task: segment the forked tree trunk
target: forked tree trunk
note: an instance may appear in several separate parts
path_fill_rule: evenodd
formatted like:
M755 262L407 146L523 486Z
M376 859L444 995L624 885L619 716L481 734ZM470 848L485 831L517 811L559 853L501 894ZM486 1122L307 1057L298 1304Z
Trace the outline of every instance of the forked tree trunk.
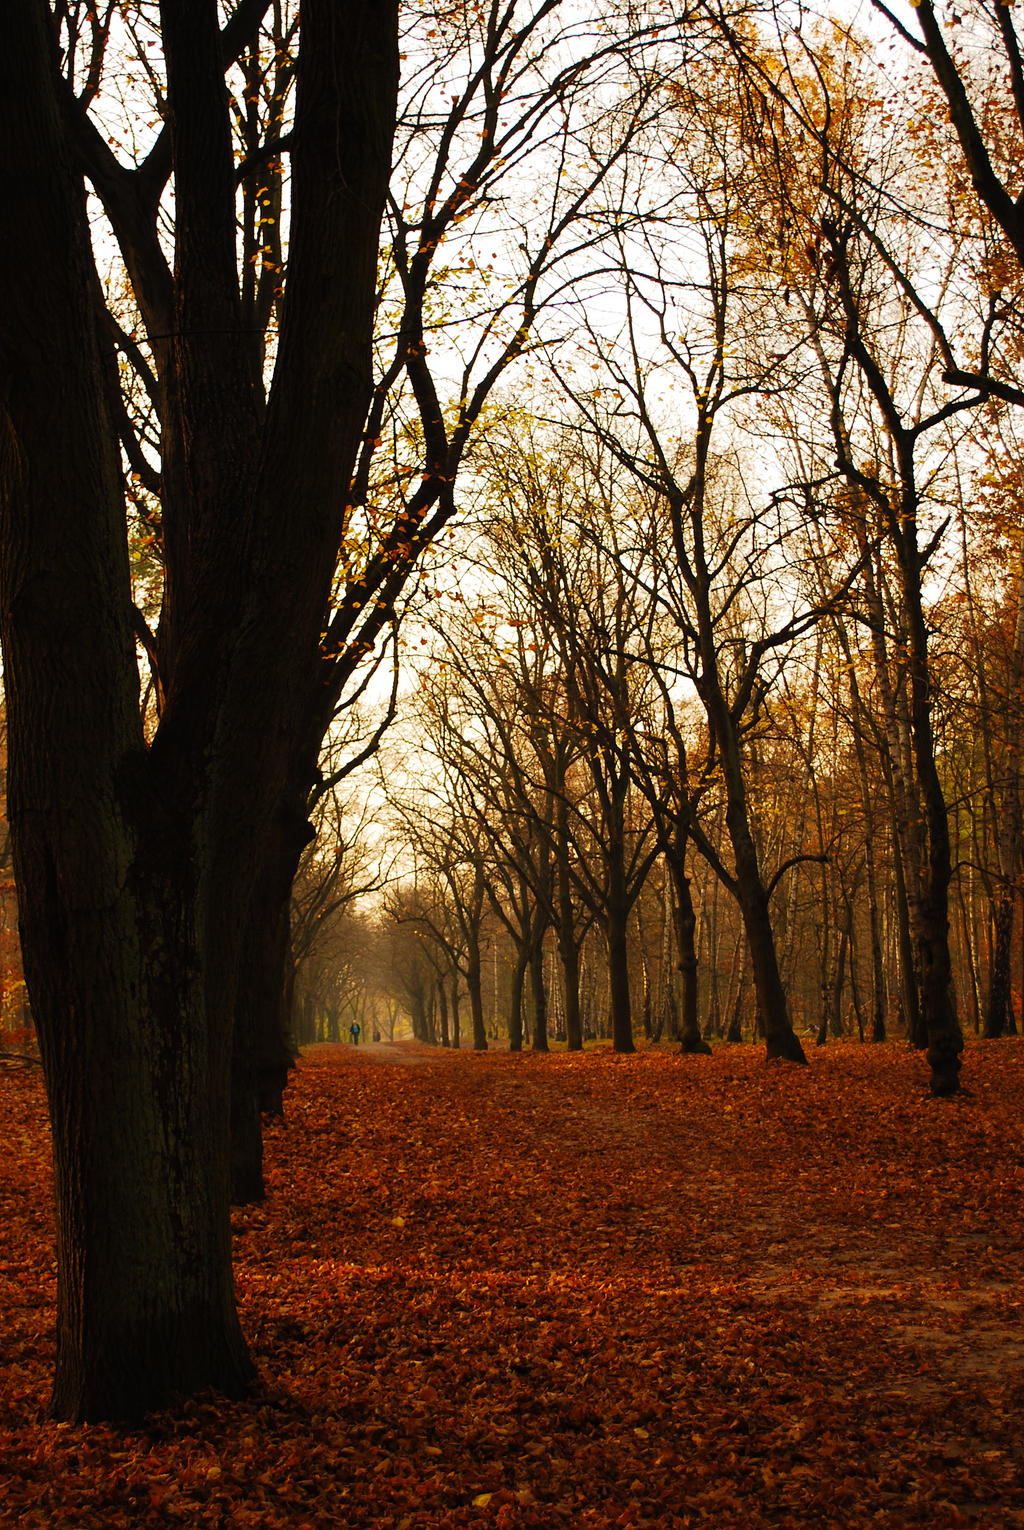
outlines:
M57 1357L52 1410L61 1419L134 1418L172 1396L209 1385L238 1396L254 1375L235 1312L231 1273L226 1131L229 1100L230 1015L213 1013L197 940L195 902L208 870L208 847L173 779L162 778L146 758L139 714L119 466L105 405L83 187L68 163L51 76L48 11L34 0L13 0L5 13L2 149L10 174L8 211L20 237L0 242L0 271L6 303L18 319L0 333L6 421L0 433L0 599L9 731L9 809L20 900L25 968L43 1056L53 1137L57 1230Z
M239 1396L254 1375L235 1313L230 1257L228 1125L233 1027L253 894L272 857L274 811L310 783L289 777L289 739L309 730L320 696L317 637L334 567L339 517L369 399L373 300L380 215L389 164L397 64L397 8L384 4L305 4L293 162L293 233L288 315L261 460L250 348L239 342L234 213L235 178L216 7L208 0L163 6L178 234L175 280L159 263L166 286L160 353L167 582L159 645L167 703L151 747L141 727L118 441L107 402L117 383L100 350L96 284L81 175L71 164L58 104L50 10L42 0L10 0L0 61L0 149L12 236L0 241L0 390L0 620L8 707L9 799L27 978L37 1021L53 1130L57 1227L57 1360L52 1410L62 1419L132 1418L206 1386Z
M718 648L715 624L710 607L708 574L705 569L696 586L701 655L701 696L721 767L725 799L725 822L734 861L735 892L738 899L752 967L759 1021L765 1038L767 1060L807 1061L792 1025L787 997L781 975L769 904L750 821L738 723L724 691L718 667ZM682 531L676 526L677 546L683 546Z
M767 893L762 877L747 814L745 793L738 759L733 759L725 768L727 801L726 822L734 855L737 896L750 955L758 1016L765 1040L767 1058L807 1062L802 1048L792 1028L787 999L780 973Z

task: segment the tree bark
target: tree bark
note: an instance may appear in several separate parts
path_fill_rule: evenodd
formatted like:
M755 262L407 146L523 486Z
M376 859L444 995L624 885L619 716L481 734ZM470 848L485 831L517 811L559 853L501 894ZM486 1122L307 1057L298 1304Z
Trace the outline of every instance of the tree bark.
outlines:
M565 797L565 781L561 779L555 805L555 883L558 919L557 938L564 987L567 1048L570 1052L583 1051L583 1031L580 1002L580 948L576 930L576 913L573 901L568 820L568 807Z
M726 796L726 824L734 855L737 895L751 959L758 1014L763 1028L767 1058L806 1062L806 1057L790 1021L787 999L780 974L767 894L761 874L746 807L746 794L736 747L730 731L723 728L724 755L723 760Z
M872 1041L880 1044L886 1040L886 1007L887 991L878 896L872 796L869 785L866 751L861 721L865 714L849 643L841 623L837 623L836 628L847 664L854 718L853 731L862 809L865 817L865 858L872 964Z
M438 978L436 989L439 1004L440 1018L441 1044L442 1048L450 1048L448 1010L448 1002L443 975Z
M544 971L544 938L546 931L546 922L538 909L535 916L529 951L529 967L531 992L533 1003L533 1021L532 1050L545 1053L549 1050L548 1027L548 1005Z
M905 574L904 585L909 630L911 733L915 768L923 802L927 833L925 876L915 932L921 983L921 1003L927 1034L931 1092L943 1098L958 1091L963 1038L956 1009L949 944L948 895L952 872L948 812L935 760L931 710L931 682L927 649L927 629L921 600L920 569L913 565ZM917 563L916 548L911 547L909 555Z
M4 548L0 592L9 736L9 809L20 896L25 965L45 1070L53 1139L57 1228L57 1358L51 1411L60 1419L135 1418L174 1394L209 1385L239 1396L254 1376L235 1311L231 1274L226 1123L229 1106L230 1015L210 1011L193 904L208 850L174 787L146 757L139 712L119 465L106 405L84 194L60 131L47 8L33 0L14 0L5 17L7 42L0 77L6 107L0 125L11 217L20 237L0 242L6 316L0 329L0 364L7 406L0 441L0 530Z
M529 962L529 944L525 941L518 947L510 988L510 1008L508 1026L510 1052L517 1053L522 1052L524 1039L522 1003L525 977Z
M454 1049L461 1049L461 1016L459 992L459 975L456 969L452 975L451 1009L452 1025L452 1044Z
M608 963L609 996L613 1048L616 1052L629 1053L635 1051L632 1024L628 954L628 904L626 898L610 892L606 910L605 923Z
M475 937L470 940L465 973L469 998L474 1051L486 1051L488 1046L483 1008L482 979L479 943Z
M702 1035L699 1020L698 993L698 961L696 945L697 920L692 895L690 881L686 874L685 863L678 865L673 857L671 864L675 896L673 902L678 955L677 962L681 978L682 992L680 1042L682 1052L697 1055L709 1055L712 1049Z
M241 323L235 262L234 168L214 0L188 0L162 9L177 214L173 341L161 340L166 594L158 644L166 704L151 747L142 734L118 441L109 408L114 362L102 353L83 181L71 158L60 113L50 12L42 0L11 0L0 67L0 144L13 237L0 242L0 377L5 407L0 432L0 621L8 702L12 838L21 892L26 969L40 1036L53 1132L58 1234L57 1366L52 1409L60 1419L130 1418L205 1386L239 1396L254 1376L233 1305L228 1208L232 1038L255 888L275 866L274 816L310 783L309 741L322 705L318 642L348 484L369 397L376 260L397 88L397 7L364 0L341 13L325 0L306 0L295 135L289 307L266 434Z
M996 1039L1015 1027L1012 1010L1010 960L1014 912L1018 896L1017 879L1020 861L1022 820L1020 784L1022 757L1022 731L1018 712L1024 679L1024 574L1018 574L1017 609L1008 690L1011 701L1010 733L997 802L996 844L999 879L993 914L994 932L989 987L985 1011L984 1036Z
M283 1093L295 1055L292 1034L292 1008L294 993L294 967L291 954L290 895L292 868L311 832L305 820L289 834L284 826L276 827L277 855L271 855L269 845L264 858L263 873L254 886L240 970L232 1055L231 1106L231 1198L234 1205L254 1204L264 1199L262 1116L283 1114Z

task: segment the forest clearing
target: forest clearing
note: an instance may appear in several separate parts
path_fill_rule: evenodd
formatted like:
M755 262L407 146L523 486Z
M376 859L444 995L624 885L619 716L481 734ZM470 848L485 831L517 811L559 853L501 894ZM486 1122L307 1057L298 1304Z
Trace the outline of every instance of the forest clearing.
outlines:
M419 1530L440 1526L732 1527L1024 1525L1018 1417L1024 1386L1020 1275L1024 1041L968 1042L962 1093L943 1101L928 1095L923 1059L904 1046L843 1043L810 1050L809 1067L764 1063L763 1048L718 1045L709 1057L685 1057L673 1048L544 1055L440 1051L415 1046L309 1049L266 1144L267 1201L233 1211L236 1283L243 1325L263 1380L250 1400L227 1403L207 1393L130 1431L46 1421L53 1367L54 1277L49 1148L43 1087L36 1070L5 1068L0 1081L4 1153L0 1166L0 1523L20 1526L274 1525Z

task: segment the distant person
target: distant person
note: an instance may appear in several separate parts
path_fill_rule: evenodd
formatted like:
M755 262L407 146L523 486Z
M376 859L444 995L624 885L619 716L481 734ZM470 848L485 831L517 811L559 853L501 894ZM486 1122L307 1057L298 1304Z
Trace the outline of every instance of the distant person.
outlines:
M350 1027L350 1035L353 1046L358 1046L361 1028L358 1022L353 1022Z
M375 1027L373 1033L373 1043L380 1043L381 1039L381 1035L380 1030Z

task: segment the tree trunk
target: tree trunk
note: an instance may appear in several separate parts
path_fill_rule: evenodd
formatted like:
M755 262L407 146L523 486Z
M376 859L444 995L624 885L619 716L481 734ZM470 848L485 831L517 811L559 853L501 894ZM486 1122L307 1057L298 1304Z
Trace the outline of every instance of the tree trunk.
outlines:
M461 1049L461 1015L459 999L459 975L456 968L452 974L451 1011L452 1046L456 1050Z
M806 1062L806 1057L791 1025L786 997L779 970L768 901L746 819L746 813L730 807L727 817L735 860L739 903L751 959L758 1014L765 1038L767 1058Z
M1010 965L1013 919L1016 896L1014 889L1003 884L995 901L993 951L990 973L990 984L985 1014L984 1035L990 1039L1002 1038L1007 1029L1007 1018L1011 1013L1011 996Z
M443 975L439 976L436 988L440 1013L441 1044L442 1048L449 1048L450 1044L449 1029L448 1004Z
M523 994L525 977L529 962L529 944L524 940L517 949L510 990L510 1007L508 1027L510 1052L519 1053L523 1048Z
M867 758L861 720L866 715L845 630L840 622L836 628L846 661L853 707L853 731L862 809L865 819L865 858L872 965L872 1041L880 1044L886 1040L886 1016L887 987L885 974L876 864L875 829L867 766Z
M568 809L563 792L559 792L555 806L556 841L555 848L555 866L558 919L557 936L559 955L562 968L565 1005L567 1050L571 1052L583 1051L583 1030L580 1001L580 947L576 932L575 909L573 904L571 871L569 857Z
M620 896L609 895L606 911L605 928L607 946L609 994L613 1048L618 1053L632 1053L635 1049L632 1025L628 954L628 910L624 894Z
M931 686L927 650L927 632L917 577L906 590L911 663L911 720L914 761L925 812L927 831L926 873L915 935L920 968L922 1005L928 1040L927 1059L931 1069L930 1090L941 1098L958 1091L963 1038L956 1010L949 945L948 895L952 872L948 812L935 760L931 715Z
M532 1047L535 1052L546 1053L549 1049L547 991L544 972L544 936L546 932L545 921L537 910L535 917L529 952L529 968L533 1006L533 1026Z
M682 1052L697 1055L709 1055L712 1049L702 1035L699 1020L698 995L698 961L696 943L697 918L692 896L691 885L685 869L684 850L675 850L669 862L675 895L673 900L678 962L682 988L681 1023L680 1043Z
M985 1011L984 1036L997 1039L1013 1028L1010 971L1012 931L1017 894L1017 878L1020 856L1022 817L1020 795L1021 746L1019 739L1019 725L1014 718L1012 739L1008 748L1000 803L996 842L999 879L993 915L994 932L988 996ZM1024 648L1024 578L1021 584L1022 593L1018 616L1011 681L1016 683L1011 690L1015 703L1021 689L1021 670L1024 666L1020 651Z
M896 938L899 957L900 996L907 1039L912 1047L923 1051L928 1044L921 1010L919 986L911 922L911 909L902 849L894 824L892 851L894 878L894 910L896 918Z
M14 0L5 14L0 145L8 175L8 212L19 238L0 241L0 271L9 319L0 327L0 362L6 405L0 436L0 618L8 712L9 812L19 893L25 967L44 1065L53 1137L57 1232L57 1361L51 1411L61 1420L134 1419L173 1395L211 1385L237 1397L254 1376L236 1316L231 1278L227 1138L231 1017L211 1011L193 912L208 862L208 843L183 811L175 784L154 770L142 740L118 457L105 403L84 192L69 165L53 86L47 9L33 0Z
M641 995L641 1023L645 1040L649 1042L652 1038L652 1002L650 970L645 933L643 927L641 907L639 903L634 905L636 912L637 938L637 957L640 967Z
M666 857L664 865L662 892L662 945L661 949L662 979L660 998L660 1010L655 1032L655 1040L660 1041L664 1034L672 1042L679 1042L679 1016L676 989L675 974L679 966L676 955L676 941L674 937L675 917L675 905L672 874Z
M488 1046L484 1017L480 953L478 941L471 939L465 974L470 1006L474 1051L486 1051Z
M429 1041L426 1011L426 999L425 992L422 988L418 988L410 994L410 1013L414 1040L424 1042Z
M459 1002L459 974L457 969L452 975L452 1035L455 1039L455 1049L462 1048L462 1008Z
M290 854L285 849L286 836L279 832L277 864L272 870L269 854L265 859L262 877L254 889L240 973L233 1044L231 1092L231 1200L234 1205L252 1204L264 1200L262 1114L283 1115L283 1092L295 1054L291 1037L294 978L290 933L290 885L302 846L309 838L305 820Z
M806 1063L806 1057L791 1024L787 999L780 973L768 899L751 830L737 728L717 678L713 628L708 617L705 644L708 651L703 663L703 699L721 762L726 801L725 820L734 859L735 892L738 899L752 965L758 1012L766 1044L766 1057Z

